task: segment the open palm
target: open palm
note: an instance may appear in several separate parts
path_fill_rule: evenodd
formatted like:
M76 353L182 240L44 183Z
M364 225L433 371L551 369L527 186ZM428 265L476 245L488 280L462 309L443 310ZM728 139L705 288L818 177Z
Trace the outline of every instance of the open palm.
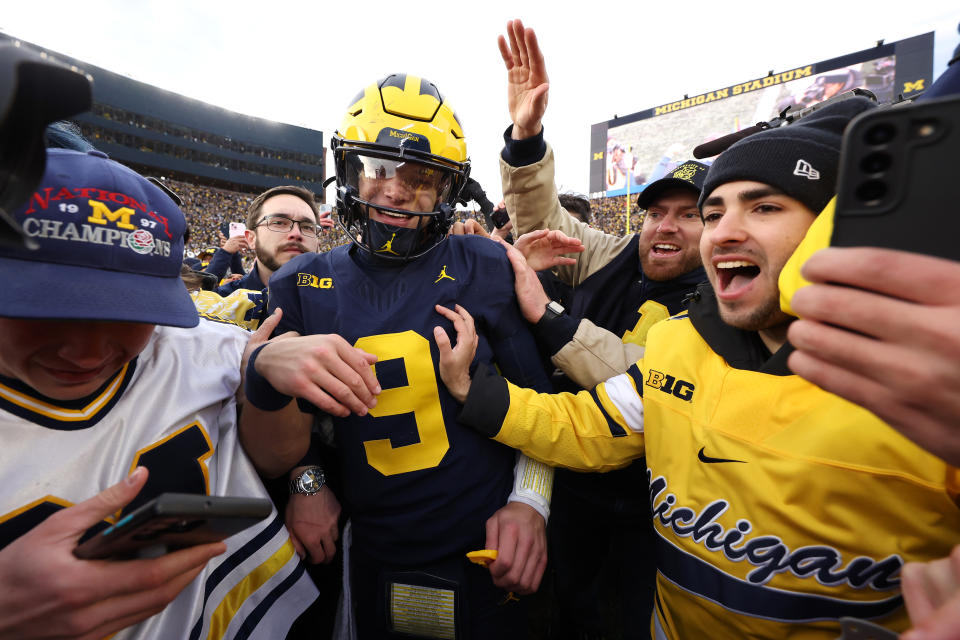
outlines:
M500 52L508 72L508 104L511 117L514 124L513 138L518 139L528 138L540 132L542 116L546 112L549 84L543 57L533 29L525 28L520 20L512 20L507 23L507 34L509 46L505 37L499 35L498 42Z

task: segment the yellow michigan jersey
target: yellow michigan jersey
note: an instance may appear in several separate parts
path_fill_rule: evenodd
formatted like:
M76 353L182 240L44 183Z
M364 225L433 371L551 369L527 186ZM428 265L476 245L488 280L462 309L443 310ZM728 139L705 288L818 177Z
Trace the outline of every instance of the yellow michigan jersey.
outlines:
M232 323L254 332L259 326L266 299L263 291L256 291L245 289L237 289L224 296L218 294L212 291L201 290L192 292L191 296L198 311L202 317L212 320Z
M4 546L58 510L84 500L125 478L137 466L146 466L151 473L139 496L121 513L127 513L157 494L168 491L235 496L267 497L265 489L240 446L237 434L235 393L240 381L240 356L250 334L237 327L202 320L197 328L157 327L144 351L88 398L71 402L58 402L43 397L16 380L0 377L0 426L4 443L0 450L0 546ZM280 515L275 510L269 518L227 540L227 552L213 560L162 612L112 637L116 639L282 639L290 625L318 595L293 547Z
M646 453L656 541L658 595L653 624L656 639L832 639L840 635L838 617L861 617L901 632L909 625L899 589L899 570L905 561L943 558L960 539L960 513L955 502L956 471L909 441L870 413L795 376L784 368L780 351L761 368L734 368L707 343L686 313L651 328L644 357L626 373L578 395L539 395L481 374L474 381L489 419L473 412L474 388L464 409L466 422L550 464L583 469L609 469ZM498 412L496 398L509 403Z

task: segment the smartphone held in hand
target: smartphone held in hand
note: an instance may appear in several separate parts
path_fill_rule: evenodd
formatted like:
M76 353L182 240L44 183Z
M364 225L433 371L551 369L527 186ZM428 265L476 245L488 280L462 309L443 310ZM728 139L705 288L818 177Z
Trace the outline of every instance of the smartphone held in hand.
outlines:
M246 229L245 223L241 222L230 222L228 227L229 233L228 237L231 238L236 237L240 237L244 236Z
M269 500L257 498L211 496L195 494L164 493L123 517L115 524L80 543L74 550L74 555L82 559L127 558L139 556L154 556L178 549L223 540L257 523L270 515L272 507Z
M955 240L960 232L960 218L953 209L960 196L960 178L957 171L957 156L960 151L960 96L943 98L870 111L859 116L848 126L844 137L834 226L831 244L835 246L868 246L903 250L960 261L960 244Z

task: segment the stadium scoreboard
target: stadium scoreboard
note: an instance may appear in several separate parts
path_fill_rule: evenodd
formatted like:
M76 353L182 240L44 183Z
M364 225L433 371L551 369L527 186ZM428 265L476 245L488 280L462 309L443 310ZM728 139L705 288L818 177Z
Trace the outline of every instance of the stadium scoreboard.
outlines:
M934 32L924 34L823 61L799 66L660 105L591 126L590 190L592 197L637 194L649 183L662 177L682 162L693 157L693 149L703 143L774 118L788 108L802 109L855 87L872 91L882 103L922 92L932 81Z

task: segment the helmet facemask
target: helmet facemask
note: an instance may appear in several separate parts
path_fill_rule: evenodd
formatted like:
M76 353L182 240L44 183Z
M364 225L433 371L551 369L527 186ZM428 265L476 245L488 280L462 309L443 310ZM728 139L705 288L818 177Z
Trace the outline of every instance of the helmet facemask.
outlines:
M338 221L353 242L364 251L388 260L405 261L419 257L443 241L452 222L455 204L468 178L470 166L462 128L456 115L434 84L421 77L408 74L391 74L368 86L353 99L341 124L331 141L337 181ZM411 223L410 216L417 220L416 226Z
M337 175L338 222L356 244L369 253L388 260L407 261L423 255L443 240L453 220L454 205L469 173L469 167L428 153L342 140L335 136L332 143ZM380 223L370 219L371 208L380 212ZM416 225L408 226L410 217L416 219ZM392 222L390 216L404 216Z

